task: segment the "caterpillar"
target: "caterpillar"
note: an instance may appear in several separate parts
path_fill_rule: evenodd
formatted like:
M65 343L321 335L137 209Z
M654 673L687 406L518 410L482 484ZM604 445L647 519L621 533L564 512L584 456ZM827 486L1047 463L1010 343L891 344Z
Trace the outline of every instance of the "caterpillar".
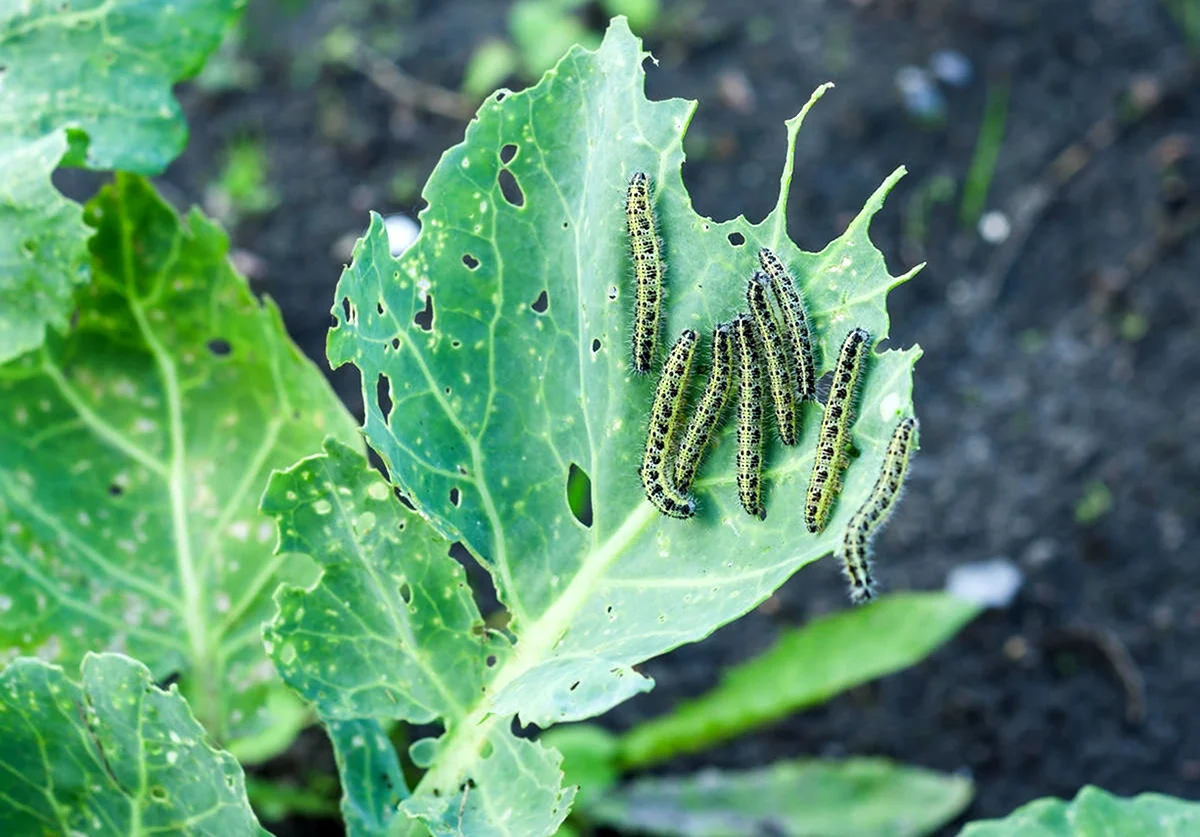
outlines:
M841 554L844 572L849 584L851 601L857 605L873 599L874 587L869 551L871 538L886 522L898 501L914 447L914 441L918 428L918 421L911 416L902 420L894 430L885 455L881 471L868 498L852 517L844 533Z
M767 297L767 277L760 271L754 274L747 286L746 296L757 331L759 345L763 347L777 428L783 445L794 446L797 441L795 414L795 396L784 345Z
M625 212L635 278L635 306L632 339L632 359L634 372L645 375L651 369L656 353L663 288L664 267L661 241L658 235L651 199L651 187L648 174L639 171L633 174L627 189Z
M781 311L785 334L792 357L792 365L799 401L815 398L815 365L807 314L792 274L775 253L769 249L763 247L759 252L759 261L767 277Z
M686 492L690 489L714 431L718 427L726 405L731 386L733 359L733 339L730 323L718 323L713 334L712 365L704 391L684 433L675 461L674 478L676 489Z
M841 346L823 418L805 506L805 520L808 531L814 533L823 532L842 485L841 478L845 467L855 403L863 366L870 346L870 334L863 329L857 328L849 333Z
M763 519L765 514L762 498L762 385L759 352L753 323L749 315L741 314L733 322L739 362L739 388L737 436L736 474L739 499L747 514Z
M694 330L686 329L680 336L667 355L657 386L649 420L648 436L642 464L639 471L647 498L665 515L682 519L692 517L695 511L694 501L686 492L678 489L668 469L671 456L672 443L683 415L688 383L698 335Z

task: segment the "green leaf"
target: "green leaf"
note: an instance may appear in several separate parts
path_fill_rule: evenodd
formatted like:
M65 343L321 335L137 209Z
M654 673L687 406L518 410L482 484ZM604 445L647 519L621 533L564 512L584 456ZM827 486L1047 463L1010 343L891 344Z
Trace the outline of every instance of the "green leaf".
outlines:
M119 654L88 655L83 659L81 683L70 680L61 668L36 659L20 658L0 673L0 805L0 833L11 835L54 834L85 834L103 837L152 833L230 837L267 834L257 822L247 800L242 769L231 755L214 747L175 688L159 690L145 666Z
M601 796L585 812L594 821L633 833L685 837L743 837L750 834L770 834L782 837L916 837L929 833L961 813L969 803L973 790L969 779L896 764L880 759L852 759L844 761L804 760L777 763L765 768L740 772L705 771L690 777L647 777Z
M244 4L244 0L178 0L168 5L137 0L88 0L74 3L38 0L0 5L0 189L0 336L0 362L41 345L46 324L61 330L66 324L73 288L85 280L84 234L78 204L61 197L50 183L50 174L60 163L97 169L120 169L147 174L159 173L183 148L187 132L181 109L172 92L172 84L195 75Z
M390 823L397 816L399 804L409 795L396 752L378 721L360 720L334 721L327 724L327 731L333 745L343 788L342 811L347 837L370 837L387 834Z
M1146 793L1130 799L1118 797L1094 786L1085 786L1071 803L1049 798L1037 800L1018 809L1003 820L987 820L969 824L960 833L960 837L1140 837L1147 835L1158 837L1184 837L1200 833L1200 803L1181 800L1161 794Z
M41 345L47 324L61 330L66 326L74 288L87 279L85 242L88 235L77 204L63 197L51 184L50 173L67 150L67 137L60 131L31 142L0 141L0 362Z
M290 717L293 731L307 719L296 711L264 715L267 700L298 703L279 682L262 648L260 626L273 610L271 595L279 580L307 581L315 576L311 561L291 554L270 558L275 529L255 508L270 471L316 451L328 432L352 443L358 436L353 422L316 368L291 343L273 303L260 304L227 261L227 237L195 211L182 222L143 179L121 175L88 206L88 220L97 230L91 242L93 283L76 293L77 320L70 332L0 368L0 653L7 658L26 652L74 667L88 650L121 650L144 660L157 680L180 674L181 688L206 728L221 742L235 741ZM292 738L274 727L277 748Z
M621 736L618 761L627 769L661 762L679 754L698 751L779 719L804 708L822 703L841 691L913 665L955 634L980 612L977 606L938 592L886 595L870 605L825 616L803 627L782 633L773 648L758 657L728 670L717 687L698 698L678 704L670 714L641 724Z
M410 515L401 534L389 527L396 555L360 551L351 521L368 505L370 484L318 470L306 502L313 510L352 507L343 524L320 524L305 511L304 551L339 567L336 590L325 580L305 598L283 598L272 638L276 663L326 717L440 718L447 730L435 746L423 743L413 752L431 767L403 808L438 833L550 834L566 812L557 755L509 733L512 715L540 726L594 716L652 684L632 666L683 643L695 641L755 606L801 566L831 551L853 509L868 495L895 423L911 410L911 375L919 350L889 351L872 357L854 435L860 454L828 531L817 538L804 534L798 513L811 469L819 407L806 404L803 443L793 450L771 450L767 522L747 518L735 500L730 427L698 482L702 513L687 523L661 518L645 500L637 473L653 379L632 377L628 368L629 270L623 211L625 187L634 169L654 173L662 235L670 261L668 334L693 325L706 331L738 310L760 246L771 246L792 264L804 283L824 371L848 330L863 325L879 339L887 337L886 291L897 283L867 236L867 225L901 172L888 179L842 236L818 254L800 252L784 230L791 155L803 113L788 123L789 151L777 206L763 223L713 221L695 215L681 181L682 138L694 104L645 99L641 46L618 17L597 53L575 47L537 87L516 95L503 90L485 102L462 143L446 153L426 186L421 235L399 262L391 257L382 219L375 215L339 285L328 351L335 367L352 361L362 370L367 438L385 461L391 480L433 530L462 545L489 570L511 618L505 638L473 636L476 645L400 635L384 615L406 582L417 602L419 581L447 550ZM402 615L402 622L478 618L439 572L425 596L439 605ZM570 512L568 482L573 464L590 480L594 521L585 527ZM500 179L506 170L522 193L505 198Z

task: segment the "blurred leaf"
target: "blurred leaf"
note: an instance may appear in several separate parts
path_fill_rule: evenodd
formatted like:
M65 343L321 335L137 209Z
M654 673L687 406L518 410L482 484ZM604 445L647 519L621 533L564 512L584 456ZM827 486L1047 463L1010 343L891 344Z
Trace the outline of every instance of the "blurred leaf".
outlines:
M960 833L960 837L1150 837L1183 837L1200 834L1200 803L1186 801L1163 795L1147 793L1130 799L1118 797L1096 787L1087 786L1070 802L1050 798L1038 800L1023 806L1002 820L987 820L969 824Z
M327 731L334 748L343 790L341 807L347 837L372 837L386 835L390 824L398 812L398 806L409 795L396 752L380 724L372 719L328 722Z
M630 27L635 33L644 34L654 28L658 21L661 11L659 0L603 0L602 5L606 14L610 16L622 15L627 17Z
M539 738L540 742L557 750L563 757L564 784L578 786L580 797L599 794L615 784L621 774L618 762L618 741L615 735L601 727L591 724L573 724L549 730Z
M644 778L607 793L587 806L586 814L595 821L629 833L685 837L744 837L748 835L776 835L780 837L917 837L928 834L961 813L969 803L973 792L969 779L896 764L880 759L852 759L844 761L806 760L778 763L761 769L739 772L705 771L694 776Z
M520 60L512 47L508 42L498 38L490 38L481 43L472 54L465 69L462 90L467 96L476 101L481 100L498 88L502 83L516 72Z
M32 0L0 4L0 362L41 345L46 324L60 330L66 326L73 288L85 280L84 234L78 205L60 196L50 182L50 175L67 153L65 164L97 169L120 169L148 174L158 174L182 149L188 132L171 86L196 74L239 13L245 0L177 0L169 4L127 0L84 1Z
M786 197L800 116L788 122L789 151L776 208L763 224L712 221L694 214L681 179L682 137L694 103L645 100L641 45L618 18L599 53L574 49L536 88L491 96L468 127L466 141L445 154L426 187L421 235L398 261L391 256L383 220L375 215L339 285L328 352L335 367L351 361L362 371L367 435L414 514L335 447L274 482L264 503L279 519L285 548L302 550L326 565L326 576L313 590L286 592L269 636L280 672L329 719L372 718L444 723L445 735L412 747L413 760L432 766L402 808L438 834L551 835L566 813L570 794L561 790L557 754L511 734L512 716L542 726L594 716L651 685L632 666L686 642L695 641L755 606L801 566L832 551L849 516L869 492L895 422L911 410L911 372L920 350L890 351L872 356L854 434L860 456L827 532L807 536L788 511L799 507L811 469L819 407L808 404L802 445L770 453L768 522L746 517L735 497L729 427L698 485L702 514L688 523L664 519L646 502L636 473L653 379L633 377L628 368L628 259L622 204L632 171L654 172L660 224L672 270L664 341L686 325L708 330L741 308L758 246L771 246L792 264L805 285L823 372L852 325L887 337L886 292L897 283L867 236L867 225L901 172L888 179L839 239L818 254L802 253L785 237ZM454 540L488 569L511 619L504 635L485 634L460 572L442 568ZM586 527L570 512L568 482L572 463L591 481L594 521Z
M599 40L596 35L586 28L578 17L568 11L555 8L554 4L538 0L520 0L511 9L509 15L509 27L529 75L538 77L555 65L573 45L595 47Z
M181 688L213 737L225 743L249 736L245 752L264 756L286 746L307 715L279 681L262 649L260 625L272 610L271 594L279 580L307 581L315 575L312 562L298 556L270 557L275 527L257 513L258 498L271 470L318 450L326 433L354 443L357 428L318 370L290 343L275 305L259 302L229 265L227 237L195 211L182 221L139 177L121 175L88 205L88 219L97 229L91 242L93 283L77 292L77 321L68 333L0 368L0 653L6 659L25 652L76 667L87 650L118 650L137 655L160 681L178 674ZM267 717L267 701L279 711Z
M81 683L70 681L60 667L23 657L0 672L0 833L7 835L91 835L95 837L154 834L203 835L268 835L257 822L247 800L242 769L231 755L214 747L175 688L159 690L144 665L117 654L88 655L83 658Z
M718 686L698 698L678 704L671 713L636 726L621 737L619 761L626 768L658 763L679 754L700 750L824 701L842 691L912 665L936 649L979 613L979 607L942 593L909 593L884 596L869 605L836 613L781 634L775 645L761 656L727 670Z

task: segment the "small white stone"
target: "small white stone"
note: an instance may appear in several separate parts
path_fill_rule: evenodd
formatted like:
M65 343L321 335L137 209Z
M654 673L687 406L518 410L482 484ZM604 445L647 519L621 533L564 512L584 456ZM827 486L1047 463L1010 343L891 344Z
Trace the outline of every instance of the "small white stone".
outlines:
M954 597L986 607L1001 608L1009 605L1021 587L1023 576L1019 568L1007 558L996 558L991 560L963 565L954 568L947 577L945 590Z
M978 230L981 237L988 243L995 245L1002 243L1008 239L1011 233L1011 223L1004 213L992 210L983 214L978 224Z

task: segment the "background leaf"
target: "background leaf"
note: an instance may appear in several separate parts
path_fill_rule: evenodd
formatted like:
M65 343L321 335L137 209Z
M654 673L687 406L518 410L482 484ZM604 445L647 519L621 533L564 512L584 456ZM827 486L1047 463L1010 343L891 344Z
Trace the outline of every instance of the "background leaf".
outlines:
M66 165L157 174L182 150L187 134L182 112L170 89L175 82L194 76L244 6L244 0L178 0L167 5L128 0L34 0L0 6L0 362L41 345L46 324L60 329L66 325L72 289L84 280L84 236L78 205L56 194L49 176L66 154Z
M381 725L374 720L329 721L327 731L333 745L343 789L341 810L347 837L371 837L386 835L390 824L397 814L399 805L409 794L396 752Z
M223 743L266 727L263 709L270 689L293 704L263 653L260 626L271 611L271 594L280 579L311 580L312 563L294 554L269 557L276 533L255 507L270 470L318 450L326 433L354 443L355 425L317 369L290 343L274 304L260 304L227 262L227 238L196 212L182 222L139 177L121 176L88 206L88 219L97 229L91 243L93 283L77 292L78 319L68 334L0 368L0 649L7 659L24 652L75 666L87 650L120 650L139 657L158 680L176 674L199 719ZM272 717L303 723L303 714Z
M0 832L7 835L84 834L107 837L153 833L231 837L268 834L259 825L247 801L242 768L230 754L214 747L175 688L164 691L155 686L150 673L142 664L118 654L88 655L83 659L81 683L70 680L61 668L29 657L15 661L0 674L0 817Z
M503 90L485 102L462 143L446 153L428 182L420 237L399 262L391 257L382 220L375 216L339 286L328 350L333 365L353 362L362 370L367 438L383 458L392 481L437 532L462 544L489 569L510 618L513 649L476 650L496 657L466 704L411 704L411 694L428 687L397 679L414 650L393 648L385 670L353 665L322 690L321 670L340 661L342 645L371 646L358 615L394 599L398 578L425 572L428 534L408 523L399 549L416 557L349 554L355 567L334 595L323 583L309 593L313 604L344 596L318 636L297 634L300 643L285 644L302 599L283 599L272 653L288 680L312 681L307 694L324 717L391 717L417 721L441 707L447 732L435 744L417 743L430 769L403 808L439 833L551 834L565 807L556 755L510 734L511 715L540 726L593 716L651 685L632 666L685 642L695 641L755 606L798 568L831 550L846 520L873 484L887 438L901 415L911 412L911 374L919 350L885 352L872 357L853 437L861 453L828 531L818 538L805 535L798 511L810 469L820 409L807 404L800 448L771 451L766 523L747 517L737 505L728 432L699 482L702 513L687 523L661 518L644 499L637 472L653 378L634 378L628 370L629 272L622 201L630 174L638 168L654 174L661 230L671 266L664 343L687 324L707 331L740 309L759 246L772 246L792 265L805 287L823 372L848 330L863 325L879 339L887 336L886 291L897 283L867 236L867 225L901 172L887 179L840 238L819 254L802 253L786 238L785 223L791 153L803 113L788 123L789 151L777 207L761 225L739 217L721 224L694 214L681 180L682 136L694 105L683 101L650 102L644 96L641 46L618 17L597 53L575 48L535 88L516 95ZM570 512L566 482L573 463L591 479L594 521L585 527ZM458 646L429 658L439 672L455 667L474 680L478 668ZM306 534L313 556L329 552L348 529L325 534L315 525ZM357 497L330 482L307 499L313 508ZM391 708L375 696L395 695Z
M927 834L959 814L971 800L972 786L969 779L896 764L880 759L852 759L844 761L806 760L778 763L761 769L739 772L705 771L690 777L649 777L610 791L588 805L588 817L630 833L685 837L741 837L752 834L769 834L781 837L914 837Z
M1200 804L1149 792L1130 799L1118 797L1098 788L1087 786L1070 802L1054 799L1037 800L1020 808L1002 820L989 820L969 824L960 833L961 837L1141 837L1148 834L1157 837L1181 837L1200 833Z
M677 705L669 714L640 724L619 737L617 761L627 769L655 764L682 753L694 752L827 700L839 692L912 665L948 639L980 611L977 606L941 593L907 593L884 596L870 605L829 615L802 627L782 633L774 646L763 654L725 672L719 685L700 697Z

